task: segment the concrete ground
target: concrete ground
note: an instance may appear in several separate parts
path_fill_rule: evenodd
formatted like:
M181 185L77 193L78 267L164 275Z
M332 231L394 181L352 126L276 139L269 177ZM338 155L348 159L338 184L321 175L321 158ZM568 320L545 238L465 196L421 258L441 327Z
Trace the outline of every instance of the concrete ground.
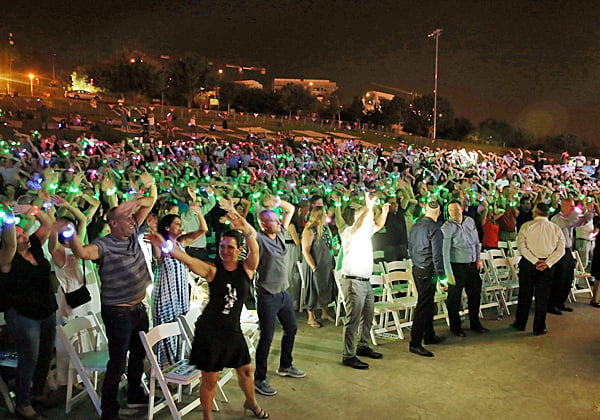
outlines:
M296 366L307 371L307 377L302 379L279 378L275 373L278 361L281 332L277 331L269 362L269 379L279 394L273 397L258 396L259 403L271 414L271 418L286 419L567 419L600 419L600 310L588 305L588 299L571 305L576 311L561 316L548 315L548 335L536 337L530 331L518 332L510 327L515 314L496 321L494 310L488 310L482 323L492 331L482 336L467 330L467 338L452 337L445 323L436 322L436 332L447 339L441 344L427 347L435 353L435 358L422 357L408 353L408 341L381 341L377 349L384 354L383 360L373 360L369 370L359 371L341 365L342 329L326 322L322 329L309 328L305 323L305 315L299 315L299 328L294 353ZM242 411L243 397L234 378L225 388L230 403L220 403L221 411L214 414L214 419L228 420L250 418ZM64 415L64 405L46 412L49 419L94 419L96 414L88 400L75 407L70 415ZM0 403L0 419L12 417ZM170 419L170 413L165 408L156 418ZM195 411L184 418L201 419L201 411ZM136 419L146 418L142 412L126 418Z

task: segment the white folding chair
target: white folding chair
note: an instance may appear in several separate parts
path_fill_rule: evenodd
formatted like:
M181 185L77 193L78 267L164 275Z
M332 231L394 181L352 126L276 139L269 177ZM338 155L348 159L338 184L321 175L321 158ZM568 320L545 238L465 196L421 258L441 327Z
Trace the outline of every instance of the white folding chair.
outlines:
M185 345L185 353L189 355L191 351L194 335L195 334L194 327L196 321L201 312L199 308L193 308L185 314L178 316L177 320ZM223 390L223 386L233 377L233 369L227 368L220 373L220 377L217 383L217 390L224 402L228 402L228 399ZM193 388L199 383L199 380L191 382L189 392L190 394ZM219 411L219 407L215 399L213 399L213 403L215 411ZM248 344L248 339L245 340Z
M593 297L592 287L589 282L589 279L592 277L590 273L586 272L585 268L581 259L579 252L576 250L572 252L575 263L574 276L575 280L572 285L570 296L575 303L576 301L576 294L588 294Z
M480 274L482 281L482 290L481 295L482 297L480 305L480 317L484 316L481 311L487 308L497 307L499 316L503 315L503 311L510 315L510 313L506 304L505 287L493 280L489 267L490 261L490 256L486 251L482 251L480 255L480 259L482 262L482 270Z
M493 281L494 282L504 287L506 292L505 301L507 306L517 304L519 283L516 266L518 266L521 256L509 258L490 258L488 268Z
M301 281L300 295L299 310L297 311L301 312L304 311L305 307L305 302L306 290L307 286L304 274L302 267L302 263L299 261L296 262L297 269L298 269Z
M341 310L343 306L346 314L345 301L345 296L344 291L341 286L341 270L334 270L334 280L335 280L338 292L336 310L336 318L335 325L339 327L341 320Z
M152 420L155 413L159 411L165 407L169 408L172 418L178 420L201 404L199 396L179 410L176 403L181 401L181 386L190 385L192 382L197 381L200 375L200 371L195 371L195 373L184 379L178 379L166 378L159 365L155 354L153 348L157 343L166 338L181 336L181 330L177 322L172 322L159 325L153 328L147 333L140 331L139 335L149 360L151 369L150 382L150 387L148 411L148 420ZM157 380L164 396L165 400L155 405L154 403ZM169 388L168 383L174 383L178 385L178 393L174 399Z
M74 404L87 394L90 398L98 414L101 416L100 399L96 391L97 385L97 372L105 372L109 356L103 336L99 325L89 316L76 318L61 326L56 326L57 335L69 358L69 366L65 410L66 414L70 412ZM80 377L86 391L73 396L73 388L76 375ZM94 378L93 383L90 377L90 372Z

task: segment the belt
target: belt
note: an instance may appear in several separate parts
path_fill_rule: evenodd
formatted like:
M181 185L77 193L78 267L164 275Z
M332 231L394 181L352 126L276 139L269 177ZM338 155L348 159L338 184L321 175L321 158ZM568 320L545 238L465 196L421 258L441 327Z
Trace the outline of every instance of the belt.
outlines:
M188 246L187 249L194 249L203 250L207 248L205 247L198 247Z
M370 281L370 279L369 278L357 277L359 276L346 275L342 274L342 277L348 279L364 281Z
M287 240L286 239L285 244L294 244L296 243L292 240Z
M124 311L145 310L145 306L144 302L140 302L138 303L130 306L118 305L102 305L108 308Z

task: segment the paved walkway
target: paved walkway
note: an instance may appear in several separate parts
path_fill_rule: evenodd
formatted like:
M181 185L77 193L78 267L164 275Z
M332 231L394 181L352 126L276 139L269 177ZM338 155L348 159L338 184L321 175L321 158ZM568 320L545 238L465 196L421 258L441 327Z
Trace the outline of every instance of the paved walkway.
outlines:
M468 334L466 338L451 337L447 325L437 322L438 335L448 337L443 344L428 347L435 353L435 358L426 358L408 353L408 341L385 341L376 349L384 354L384 359L372 361L369 371L357 371L341 365L342 329L327 322L321 330L305 326L305 315L300 315L300 324L295 349L295 364L309 373L305 379L279 378L274 372L277 366L281 332L277 331L269 367L270 381L280 394L273 397L259 397L259 401L274 419L452 419L600 419L600 310L587 305L588 300L581 299L573 305L575 312L561 316L548 316L548 335L536 337L529 332L517 332L510 327L513 315L500 320L492 319L495 310L486 311L483 324L492 331L485 335ZM214 414L215 420L250 418L242 410L243 397L234 378L225 388L230 401L221 405L222 411ZM75 408L71 415L65 416L62 406L47 413L49 419L92 419L97 417L87 400ZM191 420L202 418L199 411L184 417ZM0 418L12 418L0 404ZM164 410L155 418L170 419L168 411ZM131 419L143 419L145 415L141 413Z

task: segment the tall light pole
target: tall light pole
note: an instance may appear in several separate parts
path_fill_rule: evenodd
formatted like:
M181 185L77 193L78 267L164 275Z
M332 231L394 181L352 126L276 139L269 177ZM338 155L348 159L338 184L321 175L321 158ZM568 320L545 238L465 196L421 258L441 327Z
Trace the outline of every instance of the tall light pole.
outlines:
M33 73L29 73L28 78L29 76L30 82L30 96L34 97L33 96L33 81L35 77L35 75Z
M436 139L437 121L437 104L438 82L438 55L439 41L439 37L443 29L438 28L434 31L428 35L429 38L434 37L436 42L435 59L435 65L434 88L434 106L433 111L434 115L433 126L433 139Z
M12 62L13 58L11 53L14 46L13 32L8 33L8 42L7 57L8 61L9 71L7 82L7 93L10 97L11 93L11 89L12 69Z

